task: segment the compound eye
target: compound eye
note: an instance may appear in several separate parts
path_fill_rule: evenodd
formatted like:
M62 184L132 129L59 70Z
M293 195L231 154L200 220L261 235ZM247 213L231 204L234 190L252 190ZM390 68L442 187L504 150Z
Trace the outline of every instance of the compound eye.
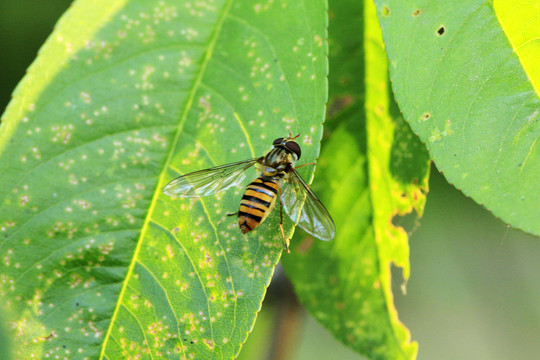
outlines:
M285 138L279 138L273 141L273 145L281 145L284 139Z
M300 159L301 155L301 149L299 145L294 141L289 141L285 143L286 148L297 155L297 160Z

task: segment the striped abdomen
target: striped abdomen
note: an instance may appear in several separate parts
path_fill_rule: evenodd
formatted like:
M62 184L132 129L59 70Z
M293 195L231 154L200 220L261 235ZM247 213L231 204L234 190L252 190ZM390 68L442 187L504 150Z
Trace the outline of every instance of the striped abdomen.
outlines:
M274 206L279 187L277 181L263 175L256 179L248 185L243 197L241 203L238 215L240 229L244 234L256 228L259 224L263 222Z

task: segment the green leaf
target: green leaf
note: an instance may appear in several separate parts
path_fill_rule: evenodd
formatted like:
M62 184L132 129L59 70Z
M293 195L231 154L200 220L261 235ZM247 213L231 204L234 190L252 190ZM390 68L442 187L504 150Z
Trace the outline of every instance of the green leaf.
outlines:
M538 90L538 58L532 50L538 43L533 32L527 31L528 26L537 30L536 12L522 18L519 14L526 11L527 4L494 7L490 0L468 0L464 2L434 2L428 1L412 2L376 0L391 68L392 84L401 110L413 129L426 144L437 166L451 183L509 224L536 235L540 235L540 193L537 188L540 175L540 102ZM518 17L520 22L508 19ZM533 9L537 1L529 4Z
M243 237L235 220L224 215L238 210L242 187L201 199L173 199L162 194L163 185L179 174L258 156L268 150L273 139L291 132L301 133L302 159L311 163L318 155L327 90L326 4L321 0L305 2L286 1L255 4L246 0L206 2L172 1L109 1L97 7L94 1L78 0L62 18L18 88L3 118L0 133L0 253L2 257L0 294L15 337L16 358L122 359L129 358L232 359L237 355L253 325L282 248L277 210L256 230ZM306 166L301 174L309 181L313 173ZM253 169L247 178L258 176ZM286 232L293 233L289 221Z
M501 25L520 61L536 93L540 95L540 67L537 62L540 57L540 26L538 26L538 16L540 12L540 1L523 2L515 3L497 0L493 2L494 10Z
M403 120L391 94L384 48L373 4L369 0L362 4L354 1L330 3L330 94L328 127L330 131L328 139L324 141L314 189L328 207L336 223L336 237L332 243L323 243L312 238L295 235L293 255L284 257L284 264L302 302L310 312L342 342L371 359L415 359L418 345L411 342L409 331L399 322L393 300L391 281L391 263L401 267L405 281L409 276L408 244L406 232L392 223L395 216L415 211L421 216L425 200L429 167L427 152Z

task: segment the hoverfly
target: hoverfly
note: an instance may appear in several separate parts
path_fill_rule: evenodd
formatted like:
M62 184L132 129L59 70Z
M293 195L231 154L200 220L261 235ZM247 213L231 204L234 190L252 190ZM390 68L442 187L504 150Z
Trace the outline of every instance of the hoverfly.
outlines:
M241 200L239 211L231 215L238 215L238 222L241 232L245 234L259 226L266 218L273 208L278 197L281 205L280 210L281 218L280 227L287 252L289 251L283 228L283 208L294 223L298 225L308 233L322 240L328 241L333 239L335 232L335 225L327 210L297 172L294 165L301 155L301 148L295 140L299 135L293 137L290 133L288 137L280 138L273 141L273 148L264 156L193 172L176 178L171 181L164 187L163 191L166 195L174 197L199 197L211 195L237 185L245 179L245 171L254 165L258 165L261 175L248 185Z

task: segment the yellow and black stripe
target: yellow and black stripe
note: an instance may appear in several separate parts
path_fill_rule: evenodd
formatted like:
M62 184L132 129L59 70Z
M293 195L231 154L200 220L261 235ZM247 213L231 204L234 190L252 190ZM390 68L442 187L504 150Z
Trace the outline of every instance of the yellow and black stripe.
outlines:
M240 229L244 234L256 228L259 224L263 222L274 206L278 192L279 186L276 180L263 175L256 179L248 185L242 199L238 215Z

